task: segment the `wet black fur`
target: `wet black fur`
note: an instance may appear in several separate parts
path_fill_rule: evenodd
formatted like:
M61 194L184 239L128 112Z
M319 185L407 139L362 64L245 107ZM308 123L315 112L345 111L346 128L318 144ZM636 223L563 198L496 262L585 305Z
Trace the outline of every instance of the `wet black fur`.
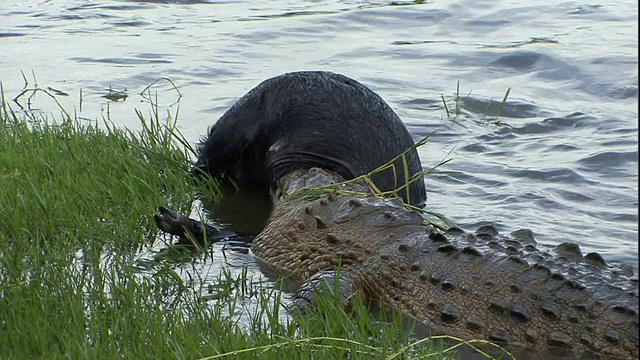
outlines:
M264 81L236 102L209 131L209 135L198 145L199 157L192 172L197 173L202 170L221 178L233 178L242 186L273 187L278 178L294 169L317 167L333 170L345 178L350 179L371 171L403 152L414 144L410 134L400 119L381 97L360 83L345 76L329 72L309 71L284 74ZM392 190L404 184L403 162L397 161L397 179L391 170L373 176L374 183L383 191ZM420 179L411 185L411 204L422 206L426 200L424 182ZM416 150L408 154L410 176L423 170Z

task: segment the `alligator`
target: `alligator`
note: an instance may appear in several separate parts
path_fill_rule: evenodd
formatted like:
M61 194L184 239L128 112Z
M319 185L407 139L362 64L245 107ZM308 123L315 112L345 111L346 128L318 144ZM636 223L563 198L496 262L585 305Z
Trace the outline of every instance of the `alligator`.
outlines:
M535 353L571 358L638 359L638 279L631 270L607 265L600 254L590 253L583 256L579 246L566 242L548 250L539 248L530 230L522 229L501 237L492 226L484 226L472 234L455 227L443 233L427 223L421 213L406 207L400 198L381 198L364 182L349 182L334 172L317 168L307 170L296 170L282 177L275 208L265 229L254 238L251 249L257 260L274 273L300 284L291 306L304 310L312 305L322 288L319 284L338 284L339 290L331 292L348 306L355 297L395 310L437 332L468 340L481 339L497 343L520 354ZM219 230L161 207L155 221L162 230L180 236L213 237Z
M206 170L215 175L230 173L246 183L253 176L262 177L256 181L268 184L273 210L265 226L252 241L251 249L256 259L270 271L299 285L291 305L295 309L308 310L326 290L349 307L356 298L396 311L436 332L470 340L479 339L497 343L522 354L533 352L547 356L575 358L606 358L637 359L639 354L638 277L630 268L610 266L597 252L584 255L575 243L563 243L552 249L539 245L530 230L522 229L503 237L491 226L483 226L472 234L455 227L442 231L428 223L418 208L406 204L413 196L380 196L380 189L370 178L359 176L364 170L351 171L349 164L336 159L336 152L323 158L320 145L312 152L314 138L321 143L331 136L321 132L320 119L313 118L314 136L305 135L305 157L315 151L313 161L294 162L295 152L285 152L289 165L277 171L268 170L279 165L278 156L286 146L273 127L278 121L272 114L285 117L295 101L306 106L317 99L341 89L356 98L361 95L376 100L376 106L387 106L361 85L345 77L306 73L264 82L245 96L220 119L201 148L193 174ZM202 241L214 241L220 238L220 230L160 206L154 220L160 229L171 234ZM344 122L332 121L330 132L340 134L339 141L368 136L345 118ZM268 136L259 135L261 112L268 111L269 125ZM399 127L395 115L383 110L378 122L393 121L393 127ZM290 79L303 80L290 97L286 85ZM348 113L356 116L366 113L351 103ZM331 82L330 92L322 93L323 84L316 81ZM397 153L375 156L393 161ZM388 173L385 179L387 187L395 181ZM421 173L414 165L408 177ZM312 109L321 110L322 103L313 103ZM415 150L405 143L401 147L408 151ZM303 132L286 140L296 141ZM355 162L360 154L348 154ZM234 159L248 164L228 163ZM427 198L419 193L418 202ZM287 130L298 123L289 122ZM223 146L219 156L215 150ZM334 101L333 107L343 106ZM301 95L308 88L310 93Z

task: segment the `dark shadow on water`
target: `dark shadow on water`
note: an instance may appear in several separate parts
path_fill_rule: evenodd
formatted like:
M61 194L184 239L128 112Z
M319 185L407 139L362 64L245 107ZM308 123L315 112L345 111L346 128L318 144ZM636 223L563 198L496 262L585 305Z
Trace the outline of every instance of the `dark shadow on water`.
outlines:
M245 186L240 190L228 182L221 185L222 196L215 199L202 196L192 204L192 213L183 213L182 216L189 217L194 221L197 228L203 227L205 230L193 232L195 239L177 233L173 230L165 230L171 245L160 252L160 257L173 257L177 254L177 262L181 262L194 256L193 250L199 250L200 246L204 246L205 253L220 251L215 249L222 245L222 252L229 250L237 253L248 254L253 240L265 227L273 208L269 194L266 188L250 187ZM173 212L169 210L160 208L160 213ZM188 228L192 225L186 225L188 234L193 231ZM198 245L194 247L194 239ZM199 216L194 215L194 209Z
M502 99L488 99L470 96L465 96L460 98L461 106L472 113L478 114L487 117L493 116L497 117L516 118L535 118L549 113L533 104L527 103L520 101L507 101L503 103Z
M215 203L212 199L202 198L203 207L209 211L209 218L215 222L226 225L232 230L240 234L256 235L262 231L266 225L270 214L273 209L273 205L268 192L265 188L249 187L244 187L239 190L228 184L223 186L223 197Z

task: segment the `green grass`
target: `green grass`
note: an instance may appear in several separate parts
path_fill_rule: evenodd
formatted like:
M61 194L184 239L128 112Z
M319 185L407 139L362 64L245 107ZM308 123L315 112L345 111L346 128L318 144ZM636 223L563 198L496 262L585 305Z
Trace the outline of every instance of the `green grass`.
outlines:
M423 177L436 173L454 175L458 173L450 172L443 172L437 169L452 160L448 156L433 167L410 176L407 170L409 167L407 158L407 154L426 144L433 133L424 137L402 153L370 172L348 180L341 182L311 189L300 189L287 195L282 201L286 201L299 196L308 199L314 199L321 195L329 193L336 193L350 195L366 196L367 194L360 193L352 190L345 190L341 189L342 185L364 182L372 189L377 196L385 198L396 197L401 197L401 194L405 194L407 199L411 199L410 186L417 181L423 181ZM423 215L425 222L437 228L442 231L446 231L451 227L456 226L454 222L442 214L415 206L409 202L404 204L406 208L420 212ZM389 191L381 191L377 185L373 182L372 177L375 174L390 169L395 173L394 177L398 178L398 172L402 173L404 178L404 184ZM403 166L402 169L396 169L395 162L401 158Z
M471 116L471 119L477 122L485 125L490 124L494 126L510 126L509 124L500 120L500 117L507 103L507 100L511 92L511 88L507 88L501 102L497 104L491 100L486 101L484 108L477 108L477 106L471 105L469 99L471 99L471 91L465 96L460 93L460 83L458 80L456 87L456 91L451 97L447 97L454 103L450 104L447 100L444 95L441 94L441 98L447 119L457 122L462 114L471 113L478 114L481 116L477 121L477 116Z
M64 112L61 121L16 114L2 96L0 111L0 291L0 356L4 359L114 359L199 359L281 359L372 359L443 358L451 355L451 350L435 339L416 341L397 315L389 321L377 321L363 305L356 305L350 315L331 299L321 301L314 313L282 321L281 290L263 286L244 271L237 277L223 270L217 284L205 286L194 271L189 282L175 272L177 267L191 262L208 261L206 252L185 251L170 259L159 255L143 261L141 254L160 241L152 217L157 205L164 205L187 213L196 195L186 171L189 167L187 143L176 133L173 120L160 121L156 108L150 121L137 113L144 126L140 133L109 126L108 122L81 123ZM240 322L236 315L241 309L250 315ZM258 305L243 310L248 301ZM164 255L173 248L164 245Z

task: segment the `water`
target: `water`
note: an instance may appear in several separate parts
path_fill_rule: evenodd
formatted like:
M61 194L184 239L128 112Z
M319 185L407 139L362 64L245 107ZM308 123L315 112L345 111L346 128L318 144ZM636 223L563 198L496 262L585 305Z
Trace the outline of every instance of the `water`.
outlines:
M164 79L152 86L162 110L175 113L179 99L179 129L194 143L237 98L266 78L288 71L319 69L335 71L357 79L379 93L394 108L417 139L435 131L429 143L419 151L424 167L431 167L448 157L453 159L440 170L460 172L460 176L434 175L427 178L428 209L445 214L467 230L492 221L503 234L523 227L532 229L538 241L552 245L567 241L580 243L584 253L597 250L612 262L630 264L637 270L638 252L638 2L624 0L602 4L589 1L483 1L434 1L424 4L353 1L84 1L77 0L9 2L0 3L0 78L7 98L17 96L24 87L23 70L30 86L51 87L71 95L58 98L64 106L86 120L107 117L117 125L135 129L141 127L133 109L149 110L141 93L151 82L168 77L179 89L180 96ZM251 255L241 251L218 251L216 256L196 266L205 282L214 282L222 265L236 272L245 266L255 275L261 274ZM42 93L32 103L32 108L57 113L57 107ZM109 88L128 93L126 101L112 102L103 97ZM496 124L495 114L508 88L512 89L498 120L510 126ZM458 90L465 98L456 104L454 95ZM446 100L451 116L447 116L441 96Z

